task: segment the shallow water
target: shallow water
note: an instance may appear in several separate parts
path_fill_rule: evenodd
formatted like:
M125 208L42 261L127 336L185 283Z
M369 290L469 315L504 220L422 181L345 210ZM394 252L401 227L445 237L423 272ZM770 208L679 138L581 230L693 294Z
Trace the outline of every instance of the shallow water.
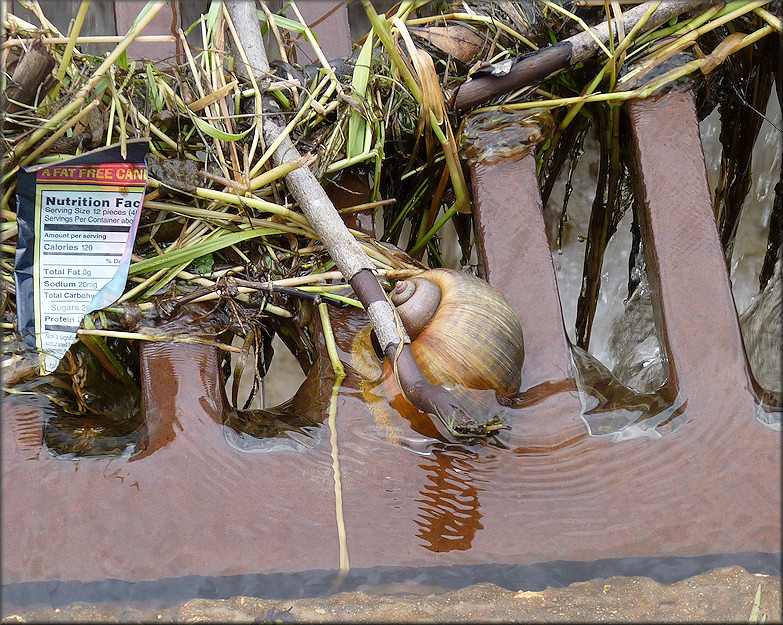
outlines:
M338 398L337 425L313 425L309 435L262 440L238 436L214 421L219 407L205 406L197 384L209 367L191 367L168 391L175 410L168 442L137 463L104 459L62 460L25 446L24 470L10 469L5 475L39 489L44 494L27 500L19 516L4 522L4 541L22 542L34 553L24 562L34 579L7 579L3 594L4 615L17 604L45 602L58 605L73 601L178 601L194 596L217 598L238 595L290 598L329 594L339 579L340 548L346 547L352 565L339 590L393 583L456 588L486 580L510 589L535 589L616 574L641 574L668 583L719 565L740 564L754 572L779 574L779 517L774 485L779 479L779 448L749 459L740 452L768 433L734 417L748 407L727 396L708 399L722 408L715 418L728 417L719 432L688 420L687 409L669 429L659 428L646 440L609 441L587 435L579 413L601 405L596 396L583 396L572 387L545 389L509 417L511 430L501 432L494 444L456 445L440 440L425 416L398 417L390 421L368 409L360 378L350 371ZM583 162L570 206L565 248L555 258L566 324L572 339L584 244L579 242L592 200L589 156ZM607 251L604 281L590 350L606 366L612 365L606 349L611 323L624 301L630 235L625 220ZM33 409L40 399L10 404L4 439L34 432L41 422ZM308 410L325 420L333 378L324 370L307 394ZM749 300L754 276L739 263L732 273L738 307ZM297 377L284 381L273 365L269 385L277 378L283 389L267 389L267 408L294 394ZM738 244L743 258L758 258L763 207L745 247ZM749 463L768 463L771 491L746 478ZM636 416L636 412L597 413L603 424ZM769 184L762 176L755 195L770 205ZM255 572L235 573L223 562L242 560ZM94 492L92 500L70 499L79 485ZM93 566L94 580L79 574L81 560ZM714 132L706 121L701 127L706 145ZM126 494L135 491L156 493L150 500ZM710 450L712 458L695 457L696 447ZM351 367L350 349L342 344L342 359Z
M771 535L778 539L774 491L765 498L743 489L746 463L739 454L719 465L690 452L698 440L719 457L766 434L747 419L728 422L717 432L705 422L687 423L663 436L665 447L641 439L616 443L587 434L579 415L583 400L571 386L540 389L508 417L511 427L490 444L456 444L440 440L428 417L407 410L389 415L368 409L368 389L353 369L350 346L364 319L335 312L331 317L348 374L341 386L335 424L312 425L311 436L231 444L229 431L217 422L221 406L204 403L205 389L216 390L217 370L204 352L155 348L154 386L147 405L155 406L159 446L145 457L132 461L104 459L60 460L28 445L21 460L14 434L36 427L35 401L10 402L3 457L6 479L5 502L21 496L25 503L14 513L14 531L4 522L4 541L30 541L35 551L5 550L4 565L26 573L5 579L4 606L38 602L180 600L192 595L213 598L238 595L293 598L386 583L436 584L450 589L485 580L510 588L537 588L615 574L644 574L670 582L714 566L739 563L754 572L775 572L776 556L769 549ZM308 380L306 413L325 419L335 376L325 366ZM350 572L340 585L339 555L344 548L350 559ZM754 456L754 462L769 463L772 481L774 452ZM731 408L731 396L709 399ZM389 394L390 404L401 408L401 398ZM48 529L44 539L36 529L42 521ZM173 414L172 428L164 427Z
M612 575L646 575L668 583L720 565L740 564L753 572L779 574L779 443L748 459L740 451L753 448L759 437L776 436L743 415L747 407L732 396L695 397L669 428L656 428L654 440L621 440L587 435L580 413L600 405L570 387L543 388L508 418L511 427L490 444L458 445L441 440L427 418L414 414L389 422L367 408L367 392L352 367L350 343L361 322L340 322L335 314L342 358L349 368L338 398L336 425L313 425L309 437L238 440L214 419L222 413L219 406L204 405L204 388L216 388L206 361L171 355L173 367L184 367L169 386L165 358L148 372L162 388L150 404L176 416L164 445L135 461L101 459L61 460L31 446L10 450L23 433L28 441L41 419L33 408L43 399L7 402L3 460L8 484L28 491L6 496L23 503L3 525L4 565L28 572L4 582L3 611L40 603L161 601L165 604L193 597L219 598L240 595L293 598L393 583L458 588L484 580L511 589L535 589ZM326 419L334 376L325 368L310 381L307 410L319 420ZM688 408L703 414L705 404L720 406L721 428L688 419ZM757 484L747 468L766 465L769 484ZM603 422L635 416L616 411L596 414ZM339 555L344 548L350 559L350 572L342 579Z

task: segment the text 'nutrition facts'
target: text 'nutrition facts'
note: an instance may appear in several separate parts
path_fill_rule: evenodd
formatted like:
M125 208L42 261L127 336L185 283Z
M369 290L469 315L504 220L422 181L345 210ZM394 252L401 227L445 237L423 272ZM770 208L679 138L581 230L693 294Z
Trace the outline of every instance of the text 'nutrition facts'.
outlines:
M36 329L40 350L46 354L44 365L46 370L52 370L73 341L80 323L95 297L115 276L119 267L128 264L146 181L146 167L128 163L103 165L53 166L37 172L36 225L37 236L35 257L37 266Z

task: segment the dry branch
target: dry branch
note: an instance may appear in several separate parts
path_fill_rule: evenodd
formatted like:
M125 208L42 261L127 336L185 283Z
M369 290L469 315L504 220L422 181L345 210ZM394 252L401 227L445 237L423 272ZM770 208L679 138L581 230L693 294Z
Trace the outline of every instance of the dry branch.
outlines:
M394 365L401 388L410 402L422 411L456 423L470 423L471 418L452 394L441 387L432 384L425 379L410 350L409 340L399 319L372 271L373 264L350 233L322 186L308 167L300 167L284 176L287 186L316 232L327 247L333 260L364 306L383 351ZM268 76L269 66L254 3L238 0L226 0L226 5L247 61L237 62L237 73L246 79L260 83ZM264 97L263 136L268 145L278 140L285 125L276 114L279 110L275 101ZM284 137L272 157L276 166L295 159L300 159L300 155L288 137Z
M5 114L11 114L20 109L22 105L29 105L33 102L37 94L41 97L46 95L55 82L52 74L55 64L55 60L44 44L39 41L35 41L30 48L21 58L17 64L6 93L0 101L0 110L5 110Z
M493 98L542 79L557 70L583 62L591 57L604 45L609 41L610 29L608 22L603 22L591 28L591 32L582 32L517 60L508 73L498 76L487 74L462 84L452 100L456 111L465 111ZM644 31L651 30L679 15L705 4L705 0L662 0L645 25ZM612 29L617 33L630 31L656 2L652 0L624 12L621 24L617 19L611 20Z

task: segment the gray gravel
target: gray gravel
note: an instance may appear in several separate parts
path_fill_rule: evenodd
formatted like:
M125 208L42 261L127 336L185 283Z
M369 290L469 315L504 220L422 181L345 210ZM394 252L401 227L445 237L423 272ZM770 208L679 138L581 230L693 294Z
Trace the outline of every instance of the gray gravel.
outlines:
M41 607L4 615L2 623L94 622L109 623L178 623L401 622L696 622L744 623L759 622L765 617L768 624L781 622L781 577L752 574L740 566L710 571L670 585L658 583L647 577L614 577L575 583L565 588L548 588L542 591L511 591L486 582L454 591L419 595L411 593L389 594L391 588L385 587L382 594L368 591L344 592L329 597L287 601L240 597L223 600L192 599L163 609L119 607L115 605L76 603L61 608ZM752 618L758 588L760 592L755 622Z

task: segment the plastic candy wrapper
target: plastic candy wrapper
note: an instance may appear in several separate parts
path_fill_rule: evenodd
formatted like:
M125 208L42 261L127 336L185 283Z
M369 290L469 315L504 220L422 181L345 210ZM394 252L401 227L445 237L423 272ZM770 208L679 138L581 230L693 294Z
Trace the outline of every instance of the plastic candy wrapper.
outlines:
M53 371L74 340L84 314L113 304L124 291L145 192L147 169L145 159L149 145L147 140L127 141L127 158L123 159L119 145L98 149L73 158L25 168L18 173L17 192L18 239L15 262L15 274L18 331L24 342L41 353L43 372Z

